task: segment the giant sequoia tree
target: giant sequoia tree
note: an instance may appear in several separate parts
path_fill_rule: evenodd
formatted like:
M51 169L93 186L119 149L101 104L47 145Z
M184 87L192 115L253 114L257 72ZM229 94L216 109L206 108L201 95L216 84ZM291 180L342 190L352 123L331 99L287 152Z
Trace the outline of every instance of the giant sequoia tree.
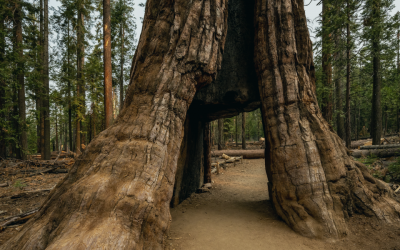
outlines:
M76 162L69 174L50 194L38 213L17 235L0 249L162 249L170 220L169 208L183 133L183 124L190 104L197 90L213 81L221 64L227 30L227 0L202 0L186 1L148 0L143 25L143 30L133 62L130 83L122 111L114 124L95 138ZM361 212L387 222L399 222L400 204L393 200L389 189L382 183L370 176L364 165L352 161L338 136L332 131L319 110L315 94L315 81L311 47L302 0L257 0L255 4L255 61L262 103L262 112L267 140L266 159L271 195L278 214L296 231L309 237L341 237L347 233L346 218L355 212Z

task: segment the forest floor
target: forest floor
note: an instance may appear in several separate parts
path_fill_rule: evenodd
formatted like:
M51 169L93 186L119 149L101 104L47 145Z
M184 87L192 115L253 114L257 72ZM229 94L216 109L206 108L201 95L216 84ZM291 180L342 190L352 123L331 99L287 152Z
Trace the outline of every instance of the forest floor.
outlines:
M39 173L49 168L49 165L42 165L40 164L48 161L34 161L30 164L15 164L9 168L8 166L13 165L2 160L0 163L0 184L7 183L9 184L4 187L0 187L0 245L4 244L7 240L17 233L21 229L23 225L12 225L5 227L1 227L5 222L10 221L11 217L39 208L45 200L50 192L56 185L61 180L65 177L67 173L53 171L51 172ZM59 162L68 162L56 170L67 170L74 163L73 159L67 158L69 159L60 159Z
M176 207L171 209L172 221L167 246L167 250L202 250L206 249L213 250L272 249L287 249L291 250L310 249L360 249L367 250L371 249L394 250L400 250L400 228L392 226L383 226L364 216L357 215L351 218L349 222L350 233L348 237L335 241L326 241L306 238L299 235L289 228L276 214L271 203L268 199L267 178L265 171L264 158L255 160L243 160L242 164L236 163L236 167L228 167L218 175L213 174L212 189L208 193L195 194Z
M271 203L268 199L267 180L263 159L245 160L241 163L231 164L226 168L220 170L220 175L212 174L213 182L210 192L194 195L175 208L171 208L172 222L167 243L167 250L222 249L234 250L239 249L288 249L292 250L303 249L369 249L400 250L400 228L387 226L383 227L372 220L363 216L356 216L350 219L350 234L347 238L333 242L305 238L292 231L276 214ZM12 217L40 207L53 187L65 177L66 173L56 173L50 172L29 176L33 173L47 169L49 166L20 165L10 168L1 166L5 162L0 162L0 184L8 182L8 186L0 188L0 226ZM0 229L0 246L24 227L20 225L11 225ZM66 170L73 164L72 160L60 169Z

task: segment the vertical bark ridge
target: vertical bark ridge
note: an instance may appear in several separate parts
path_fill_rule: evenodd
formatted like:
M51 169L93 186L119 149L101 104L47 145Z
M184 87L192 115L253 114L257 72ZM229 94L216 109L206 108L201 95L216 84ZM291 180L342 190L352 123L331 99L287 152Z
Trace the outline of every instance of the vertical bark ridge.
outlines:
M133 65L132 77L122 111L114 124L94 138L85 151L78 159L67 177L53 190L40 210L39 214L26 225L17 236L4 245L0 249L91 249L100 247L118 249L163 249L164 237L170 222L169 204L172 196L175 174L183 133L183 125L187 110L197 89L215 79L217 70L220 66L225 41L227 13L225 0L165 1L148 0L146 10L143 31Z
M300 0L257 0L255 18L256 34L255 59L261 97L263 118L265 125L266 136L270 150L266 166L271 184L271 197L278 213L294 230L306 236L339 238L348 234L345 220L354 210L374 216L383 221L399 221L399 204L391 198L390 192L385 185L372 178L364 166L351 160L342 142L324 119L318 105L315 93L315 76L312 58L312 46L309 36L303 7L304 3ZM388 215L387 219L383 214Z

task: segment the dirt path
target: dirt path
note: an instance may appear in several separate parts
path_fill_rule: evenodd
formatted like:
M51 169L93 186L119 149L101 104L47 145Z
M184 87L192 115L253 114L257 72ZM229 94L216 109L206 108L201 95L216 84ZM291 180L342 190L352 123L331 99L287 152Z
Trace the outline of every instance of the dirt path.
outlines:
M396 228L384 228L363 217L356 217L351 219L351 235L345 239L331 242L306 238L295 233L276 215L270 201L268 201L267 180L264 167L264 159L258 160L244 160L242 164L238 164L234 167L229 167L219 175L213 175L213 188L210 193L196 194L175 208L171 209L172 219L167 249L184 250L206 250L267 249L271 250L278 249L300 250L309 249L400 249L400 230Z

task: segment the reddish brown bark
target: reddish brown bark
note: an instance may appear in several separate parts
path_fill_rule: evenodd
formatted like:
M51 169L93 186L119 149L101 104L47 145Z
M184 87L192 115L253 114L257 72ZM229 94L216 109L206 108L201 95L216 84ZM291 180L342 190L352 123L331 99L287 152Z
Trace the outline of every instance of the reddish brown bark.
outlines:
M162 249L165 235L170 221L169 204L171 200L178 155L183 134L183 126L187 110L195 94L196 90L214 80L221 63L226 33L226 22L227 18L226 1L222 0L172 1L147 0L146 10L141 37L133 63L132 77L126 96L123 109L114 124L95 138L76 162L65 179L61 181L51 193L38 213L15 237L1 247L1 249L91 249L99 248L112 249Z
M110 5L110 0L103 0L103 47L104 69L104 100L105 122L105 128L111 127L113 117L112 116L113 112L112 97L112 77L111 54L111 28Z
M316 99L314 67L312 57L312 44L310 40L302 0L256 0L256 22L255 57L264 119L267 144L266 166L271 188L271 197L277 212L294 230L305 236L314 237L340 238L348 234L346 218L356 212L375 217L383 222L390 223L399 222L400 204L392 199L391 192L387 185L373 178L364 165L354 161L347 155L345 146L338 136L330 130L330 126L323 118Z

